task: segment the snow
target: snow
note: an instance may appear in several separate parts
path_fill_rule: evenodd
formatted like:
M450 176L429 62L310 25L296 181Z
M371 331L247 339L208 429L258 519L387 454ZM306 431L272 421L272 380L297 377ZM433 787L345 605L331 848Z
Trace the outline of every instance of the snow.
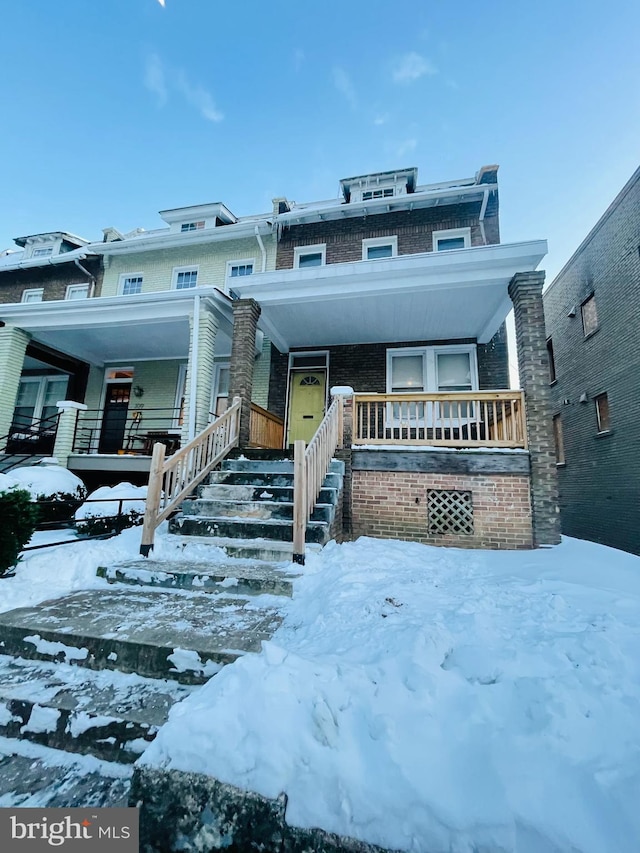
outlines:
M222 669L222 665L210 660L203 663L197 651L174 648L172 654L166 658L174 664L172 671L180 673L187 672L194 672L203 674L207 676L211 676L217 673Z
M63 654L65 661L76 660L86 660L89 653L87 648L78 649L77 647L68 646L60 642L54 642L42 639L39 635L32 635L23 637L23 641L33 644L36 650L39 654L46 655L53 657Z
M93 715L83 711L77 711L68 721L66 730L75 738L92 728L105 726L122 721L118 718L106 715Z
M28 722L20 728L21 733L31 732L32 733L47 733L56 731L58 721L61 715L60 711L54 708L46 707L35 704L32 708Z
M418 853L483 850L529 853L636 853L640 829L640 558L589 543L566 539L556 548L524 552L467 551L364 538L310 555L282 625L258 655L244 655L171 711L170 718L138 763L204 773L271 798L287 793L286 819L295 826L313 826L391 848Z
M112 487L100 487L89 495L86 502L76 511L75 516L76 520L104 517L116 516L120 510L121 514L133 513L139 516L144 515L147 492L147 486L137 486L124 482ZM118 503L122 499L122 504Z
M51 465L37 465L12 469L10 474L5 476L30 492L32 499L43 498L49 498L61 495L69 495L80 500L86 496L86 489L82 480L64 467Z
M474 447L458 448L439 445L385 444L353 444L353 450L408 452L440 452L453 454L478 453L528 454L527 450L519 448L493 447Z

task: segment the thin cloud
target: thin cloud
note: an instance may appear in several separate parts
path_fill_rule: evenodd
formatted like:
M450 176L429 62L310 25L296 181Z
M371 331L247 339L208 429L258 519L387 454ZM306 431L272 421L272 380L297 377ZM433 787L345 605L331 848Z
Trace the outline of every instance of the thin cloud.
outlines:
M156 97L159 108L165 106L169 99L170 92L176 92L198 111L205 120L213 122L221 122L224 117L223 113L218 109L210 92L201 85L191 82L184 70L178 70L165 66L160 58L155 52L147 57L144 73L144 86Z
M411 138L402 142L397 148L396 153L399 158L403 157L408 154L415 150L417 146L417 139Z
M392 72L392 78L395 83L411 83L423 76L437 74L437 70L431 62L419 54L414 52L410 52L399 58L396 62Z
M305 58L305 52L301 48L297 48L294 53L293 64L294 62L294 68L296 72L299 72L304 62Z
M355 108L357 104L357 98L354 85L348 73L342 68L338 66L335 66L332 71L334 84L339 93L348 101L351 106Z
M159 4L164 8L165 8L165 0L158 0Z
M383 115L378 115L374 118L373 123L374 125L379 126L386 124L389 119L388 114L381 114Z
M156 96L159 106L163 106L167 101L168 97L165 73L162 63L158 55L154 53L147 58L144 75L144 85L150 92Z
M202 117L209 121L216 122L222 121L224 117L223 113L218 110L215 104L212 96L206 89L199 85L190 83L184 71L179 71L177 78L177 88L189 103L199 111Z

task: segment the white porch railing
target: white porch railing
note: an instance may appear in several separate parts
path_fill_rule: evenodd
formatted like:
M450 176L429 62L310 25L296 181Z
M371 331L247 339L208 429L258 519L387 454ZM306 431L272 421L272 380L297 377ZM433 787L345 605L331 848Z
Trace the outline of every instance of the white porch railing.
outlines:
M516 390L437 393L354 394L354 428L353 445L423 445L459 448L526 448L526 429L523 391Z
M191 441L174 454L165 460L165 444L156 443L153 449L140 552L145 557L152 551L156 527L172 513L192 491L231 450L238 445L241 401L237 396L228 410L209 425Z
M294 497L293 520L293 561L299 564L305 564L305 547L306 527L318 497L331 460L336 449L343 444L343 397L336 397L333 401L307 449L303 440L294 441Z

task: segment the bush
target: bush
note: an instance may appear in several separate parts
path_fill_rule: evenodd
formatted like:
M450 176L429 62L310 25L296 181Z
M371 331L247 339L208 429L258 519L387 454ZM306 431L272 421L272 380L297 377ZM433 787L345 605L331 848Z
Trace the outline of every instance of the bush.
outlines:
M31 501L31 496L28 491L18 488L12 488L6 491L0 492L0 577L6 575L17 564L20 552L30 539L34 532L38 518L38 509Z
M18 482L21 487L29 491L33 501L37 501L39 505L39 523L71 520L75 511L86 497L87 491L82 480L65 468L57 465L41 463L37 465L14 469L10 473L11 479Z
M78 533L82 535L99 535L119 532L129 527L143 524L147 486L135 486L129 483L121 483L113 487L101 487L89 495L88 500L75 512L75 523Z

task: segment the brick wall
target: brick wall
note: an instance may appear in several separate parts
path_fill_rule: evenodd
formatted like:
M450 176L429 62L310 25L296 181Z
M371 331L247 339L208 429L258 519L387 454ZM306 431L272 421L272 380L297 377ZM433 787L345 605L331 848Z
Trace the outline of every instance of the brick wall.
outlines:
M296 246L326 243L326 264L362 260L362 239L398 235L398 255L433 251L432 231L467 227L471 227L471 242L473 246L483 245L479 219L481 202L449 205L411 211L403 211L292 226L284 231L278 246L275 269L288 269L294 266L294 250ZM489 202L485 219L485 232L488 243L499 243L497 202Z
M562 531L566 534L599 542L640 554L640 525L637 518L640 501L640 396L637 389L640 372L640 172L639 168L586 240L544 294L544 307L547 332L553 342L557 382L551 387L553 414L561 414L564 436L565 465L558 468ZM580 305L593 292L595 297L598 319L598 331L586 338L583 330ZM612 431L599 437L593 396L607 392ZM579 402L582 393L587 395L586 403ZM568 315L575 305L575 316Z
M396 539L407 539L427 544L471 548L489 548L508 549L531 548L532 542L529 477L523 475L426 473L411 471L376 471L354 470L352 481L352 518L353 534ZM472 492L474 524L474 534L429 534L427 518L427 493L428 489L463 490Z
M23 291L27 289L44 288L43 301L60 300L65 298L66 290L69 285L79 284L83 285L88 283L88 278L76 267L74 262L18 270L0 270L0 303L15 303L21 301ZM94 295L98 297L101 293L103 274L101 258L88 258L81 262L84 267L96 277L96 286Z

